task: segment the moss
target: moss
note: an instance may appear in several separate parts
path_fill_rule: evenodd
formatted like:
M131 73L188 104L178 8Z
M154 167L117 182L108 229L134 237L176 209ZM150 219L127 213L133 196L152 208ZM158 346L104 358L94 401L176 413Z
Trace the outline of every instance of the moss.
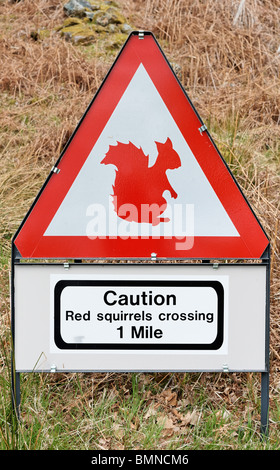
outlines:
M117 8L118 9L120 8L117 2L108 0L107 1L97 0L88 0L89 2L92 6L94 10L102 10L104 11L111 7Z
M31 38L35 40L36 41L40 41L50 37L51 33L50 30L46 29L39 29L35 31L32 31L30 34Z
M107 51L111 51L114 52L115 50L120 48L124 43L127 38L127 34L118 32L111 35L108 39L108 41L106 47Z
M126 23L126 18L122 15L116 2L108 0L109 1L87 0L93 6L91 11L85 11L85 14L82 18L79 13L79 17L73 16L66 18L62 26L56 29L66 39L71 41L75 44L90 44L99 39L106 39L106 49L110 51L118 48L123 44L127 37L127 34L133 29Z
M60 34L68 40L72 40L75 44L82 43L89 43L95 39L97 33L88 25L87 24L82 22L83 23L70 24L72 25L64 27L60 30Z
M82 24L85 22L81 19L76 17L70 17L66 19L63 24L63 28L71 26L78 24ZM57 28L60 29L61 29L61 27Z

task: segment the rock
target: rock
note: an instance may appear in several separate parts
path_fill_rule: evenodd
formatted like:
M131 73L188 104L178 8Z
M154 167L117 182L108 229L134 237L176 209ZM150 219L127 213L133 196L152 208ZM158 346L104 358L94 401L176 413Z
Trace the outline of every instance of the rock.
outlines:
M91 12L85 11L85 17L91 20L92 21L94 17L94 12Z
M71 18L66 19L63 24L62 28L59 29L65 28L79 24L79 25L83 25L84 24L83 20L78 18L73 17L69 17Z
M64 38L76 44L90 44L95 42L99 39L106 42L105 47L111 49L119 48L125 40L127 36L132 30L131 26L127 22L126 18L122 15L116 2L112 0L69 0L64 6L64 11L68 17L64 22L62 26L57 29Z
M96 37L96 33L90 26L90 25L81 19L77 18L68 18L64 23L64 25L60 29L60 33L65 39L74 43L75 44L90 44Z
M96 19L96 23L101 25L102 26L106 26L109 24L121 24L125 23L125 19L124 16L119 13L117 9L113 7L109 7L109 8L99 14Z
M131 32L132 30L131 26L129 24L125 23L121 26L121 32L123 33L127 33L127 34Z
M117 26L114 24L109 24L108 27L108 32L111 34L118 32Z
M88 1L84 0L69 0L64 6L64 10L67 15L70 16L78 17L82 17L86 16L86 12L89 12L93 10L92 6Z

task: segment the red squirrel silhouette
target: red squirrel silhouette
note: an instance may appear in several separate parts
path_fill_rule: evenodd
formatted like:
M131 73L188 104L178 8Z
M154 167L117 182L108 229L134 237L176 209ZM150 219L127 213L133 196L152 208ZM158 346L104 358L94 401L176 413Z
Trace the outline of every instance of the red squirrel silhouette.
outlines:
M178 154L174 149L169 137L165 143L155 142L158 150L158 156L153 166L148 167L149 157L145 155L141 147L138 148L130 142L126 144L118 142L116 146L109 146L109 149L101 163L107 165L115 165L117 169L113 186L113 199L114 209L118 216L127 221L134 221L140 223L146 222L156 226L161 222L168 222L170 218L160 217L166 209L167 202L162 193L168 189L172 198L177 199L177 194L172 187L165 172L169 169L175 169L181 166L181 161Z

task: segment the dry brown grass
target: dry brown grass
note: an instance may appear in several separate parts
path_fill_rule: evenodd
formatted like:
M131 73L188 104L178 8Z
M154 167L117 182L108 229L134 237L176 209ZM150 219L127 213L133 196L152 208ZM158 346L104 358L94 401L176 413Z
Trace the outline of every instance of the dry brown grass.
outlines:
M271 386L274 397L279 391L280 350L279 293L280 286L279 265L279 223L280 87L279 73L280 55L276 53L280 43L280 0L206 0L118 0L125 14L137 28L151 30L160 42L202 118L208 123L212 136L231 167L271 240L272 253L271 314ZM101 82L112 59L94 52L94 46L82 48L74 46L60 37L54 30L63 20L63 0L25 0L15 3L8 1L0 1L0 94L1 104L0 127L0 165L1 253L8 260L11 238ZM8 263L4 261L0 274L2 319L4 319L4 334L9 328ZM42 41L32 39L31 32L46 28L52 33ZM207 381L209 396L216 397L215 383ZM235 384L238 396L239 377L230 378ZM220 384L226 389L224 379L220 378ZM221 391L221 395L225 400L227 395Z
M260 123L272 125L279 124L279 107L280 101L279 78L279 55L277 51L279 44L279 12L280 4L279 0L270 1L254 0L210 0L206 2L177 0L150 0L145 3L145 15L143 23L153 30L160 39L168 41L169 55L181 65L183 83L194 101L199 104L200 110L204 115L215 114L222 120L231 112L239 112L242 117L247 117L250 113L250 127Z
M1 99L1 110L0 123L2 136L1 141L0 178L0 199L6 203L1 206L2 230L9 237L15 230L46 177L51 165L56 161L100 83L106 69L102 63L94 59L88 60L77 48L61 39L53 28L63 20L62 1L48 1L34 2L27 0L12 5L8 2L1 6L1 27L0 54L2 62L0 77ZM34 41L30 34L39 27L54 30L44 41Z

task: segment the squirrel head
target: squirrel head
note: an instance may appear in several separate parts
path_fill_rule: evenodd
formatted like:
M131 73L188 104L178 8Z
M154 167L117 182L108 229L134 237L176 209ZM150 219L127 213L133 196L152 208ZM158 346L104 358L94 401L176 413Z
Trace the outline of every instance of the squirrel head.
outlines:
M172 142L171 141L168 137L165 143L155 142L157 147L158 153L156 164L159 165L167 170L168 169L175 169L181 166L181 162L180 158L178 154L173 148Z

